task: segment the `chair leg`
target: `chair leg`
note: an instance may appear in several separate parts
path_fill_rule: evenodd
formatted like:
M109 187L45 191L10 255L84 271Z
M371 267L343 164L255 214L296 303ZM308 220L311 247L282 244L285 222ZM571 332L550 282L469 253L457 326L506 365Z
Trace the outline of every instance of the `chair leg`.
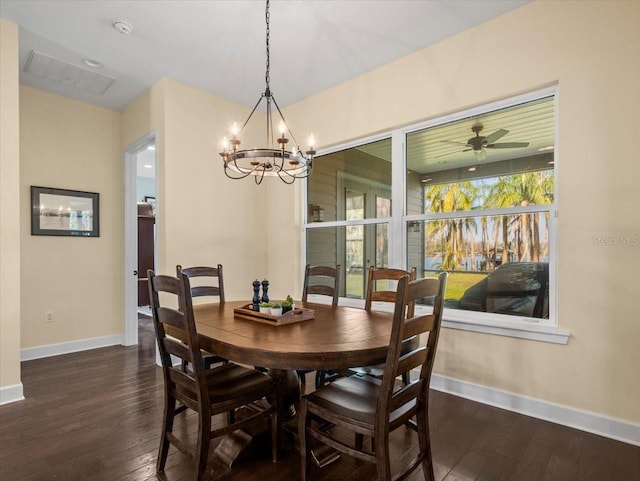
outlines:
M389 481L391 478L391 472L389 450L389 443L388 432L384 438L376 440L372 439L372 444L375 440L375 446L374 448L376 460L377 478L378 481Z
M172 432L176 406L176 400L172 397L168 395L165 395L164 416L162 430L162 435L158 454L156 467L159 472L163 471L166 463L170 442L167 436L167 432Z
M419 410L416 416L417 420L417 427L420 450L424 453L422 460L422 464L424 479L427 481L435 481L435 477L433 467L433 463L431 451L430 440L428 416L428 407L425 411Z
M199 414L198 432L198 436L196 450L196 470L195 481L201 481L204 479L206 470L210 440L211 424L211 414L209 406L204 406Z
M323 387L325 383L325 374L326 370L320 369L316 371L316 377L315 379L316 389L319 389Z
M300 402L299 423L298 421L299 433L301 468L302 481L307 481L310 475L311 462L311 450L307 430L310 424L310 417L308 414L308 408L306 399L302 398Z
M279 459L280 427L281 421L280 423L279 407L280 406L276 405L271 415L271 436L272 458L272 462L277 463Z
M410 372L406 372L402 374L402 379L404 386L405 386L409 385L411 381L410 378Z

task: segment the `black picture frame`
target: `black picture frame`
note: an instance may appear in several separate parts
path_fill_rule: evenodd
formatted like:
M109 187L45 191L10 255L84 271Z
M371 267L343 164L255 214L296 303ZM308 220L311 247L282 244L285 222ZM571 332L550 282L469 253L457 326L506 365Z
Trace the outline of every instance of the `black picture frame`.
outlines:
M31 235L56 236L93 237L99 237L99 193L35 186L31 186Z

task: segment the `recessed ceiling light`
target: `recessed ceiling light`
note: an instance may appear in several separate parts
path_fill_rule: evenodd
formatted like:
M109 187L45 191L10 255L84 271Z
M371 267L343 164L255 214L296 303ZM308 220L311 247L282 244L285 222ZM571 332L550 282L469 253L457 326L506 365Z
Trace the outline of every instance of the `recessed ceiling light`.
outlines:
M149 168L150 169L154 167L150 164L144 164L145 169L146 168Z
M132 25L124 21L114 21L112 25L115 30L122 34L127 35L131 33L132 29Z
M84 64L92 68L102 68L103 66L104 65L100 62L96 60L85 58L83 58L82 61Z
M420 182L426 183L432 181L432 178L424 178L420 180L422 181Z
M538 151L545 151L554 150L554 146L552 145L544 147L538 149Z
M554 165L555 161L553 160L549 160L551 161L548 161L549 166L550 165Z
M469 166L468 171L472 172L476 171L476 167L470 167Z
M156 148L155 145L149 145L147 148L147 150L153 151L157 149Z

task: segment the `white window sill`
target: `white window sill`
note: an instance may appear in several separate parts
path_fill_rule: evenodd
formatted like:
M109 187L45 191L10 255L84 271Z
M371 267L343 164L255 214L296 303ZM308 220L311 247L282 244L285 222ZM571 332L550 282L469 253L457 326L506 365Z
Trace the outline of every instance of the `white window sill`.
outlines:
M541 322L525 320L527 318L520 318L512 316L496 315L484 315L482 319L473 319L471 315L467 317L463 311L451 311L450 313L445 309L442 326L447 328L463 330L518 338L566 345L570 336L570 332L561 330L556 326L549 324L546 319ZM504 317L509 317L509 320L503 320Z
M560 329L548 320L537 320L504 315L449 309L445 308L442 327L491 334L558 344L567 344L571 333ZM364 299L340 298L339 305L347 307L364 308ZM388 303L374 303L373 309L392 312L392 305ZM309 302L328 303L326 296L315 296L309 295ZM430 308L418 306L417 311L424 310L429 313Z

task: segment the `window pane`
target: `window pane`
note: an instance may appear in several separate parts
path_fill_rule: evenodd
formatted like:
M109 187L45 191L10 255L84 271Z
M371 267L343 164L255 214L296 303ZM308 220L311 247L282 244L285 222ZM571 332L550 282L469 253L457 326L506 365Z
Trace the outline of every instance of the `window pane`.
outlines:
M307 229L307 263L314 265L324 265L333 266L339 263L342 267L340 296L364 299L368 267L374 264L380 267L388 267L388 224L369 225L319 228Z
M378 141L314 158L313 172L307 180L308 222L334 221L339 220L371 218L377 217L378 207L375 202L378 197L391 199L391 139Z
M406 144L407 166L407 214L421 214L427 212L469 210L486 206L493 187L499 182L506 184L511 183L513 189L522 178L517 174L545 172L548 179L553 177L555 133L555 117L554 96L529 102L409 133ZM548 195L528 200L530 204L553 203L553 198ZM429 187L438 185L443 196L429 198ZM451 197L444 196L445 185ZM453 199L453 191L458 194Z
M507 215L491 217L471 217L407 223L408 255L408 265L416 265L423 275L443 270L450 271L446 296L446 307L548 319L549 245L549 212L532 212L515 215Z

